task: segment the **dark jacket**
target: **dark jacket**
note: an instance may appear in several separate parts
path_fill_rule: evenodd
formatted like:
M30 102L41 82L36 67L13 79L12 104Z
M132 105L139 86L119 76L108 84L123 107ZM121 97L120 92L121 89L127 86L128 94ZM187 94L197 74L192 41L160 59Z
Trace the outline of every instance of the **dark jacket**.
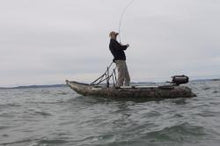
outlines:
M113 61L118 60L126 60L126 56L125 55L124 50L126 50L128 46L126 45L122 45L118 43L115 39L111 39L110 41L109 48L111 52L114 57Z

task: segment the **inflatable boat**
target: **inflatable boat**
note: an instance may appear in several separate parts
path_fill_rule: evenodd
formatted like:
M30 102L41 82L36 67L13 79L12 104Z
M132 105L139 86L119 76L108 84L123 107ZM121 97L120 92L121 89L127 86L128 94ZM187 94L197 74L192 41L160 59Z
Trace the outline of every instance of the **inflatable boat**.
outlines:
M156 99L177 98L190 98L196 96L189 87L180 85L180 84L188 82L188 78L186 81L186 79L182 80L175 76L174 78L173 76L173 81L176 81L169 85L153 86L142 86L138 85L132 86L125 86L117 87L113 86L111 87L107 86L95 85L87 84L74 81L70 81L66 80L66 84L72 89L79 94L86 96L96 96L114 98L133 98Z

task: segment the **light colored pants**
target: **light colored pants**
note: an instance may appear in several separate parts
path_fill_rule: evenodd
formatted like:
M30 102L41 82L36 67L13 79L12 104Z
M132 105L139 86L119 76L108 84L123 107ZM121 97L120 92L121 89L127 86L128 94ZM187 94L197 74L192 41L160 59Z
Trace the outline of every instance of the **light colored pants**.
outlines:
M116 65L118 72L118 77L117 86L123 86L123 83L125 86L129 86L130 82L130 77L126 63L124 60L115 60Z

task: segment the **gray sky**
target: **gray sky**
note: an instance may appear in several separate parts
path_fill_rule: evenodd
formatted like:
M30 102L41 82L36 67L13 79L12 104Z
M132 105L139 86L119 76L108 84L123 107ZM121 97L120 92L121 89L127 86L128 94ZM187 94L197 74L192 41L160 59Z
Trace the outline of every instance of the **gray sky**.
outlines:
M0 0L0 86L12 86L36 84L43 84L64 83L65 79L75 80L85 82L90 82L101 74L112 60L108 47L109 40L108 33L112 30L118 30L120 16L123 10L129 2L128 0L21 0ZM128 9L123 18L121 29L122 43L129 43L130 47L126 52L128 65L132 81L163 81L170 80L170 76L177 74L184 74L189 75L192 79L203 78L220 78L220 16L220 0L136 0Z

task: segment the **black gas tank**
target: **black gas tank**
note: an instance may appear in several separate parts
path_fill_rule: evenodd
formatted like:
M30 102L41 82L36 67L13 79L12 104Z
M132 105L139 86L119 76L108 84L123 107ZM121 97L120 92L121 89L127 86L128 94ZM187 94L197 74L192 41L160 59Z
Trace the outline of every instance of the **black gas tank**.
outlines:
M184 75L174 75L176 76L172 76L172 83L176 85L184 84L189 82L189 77Z

